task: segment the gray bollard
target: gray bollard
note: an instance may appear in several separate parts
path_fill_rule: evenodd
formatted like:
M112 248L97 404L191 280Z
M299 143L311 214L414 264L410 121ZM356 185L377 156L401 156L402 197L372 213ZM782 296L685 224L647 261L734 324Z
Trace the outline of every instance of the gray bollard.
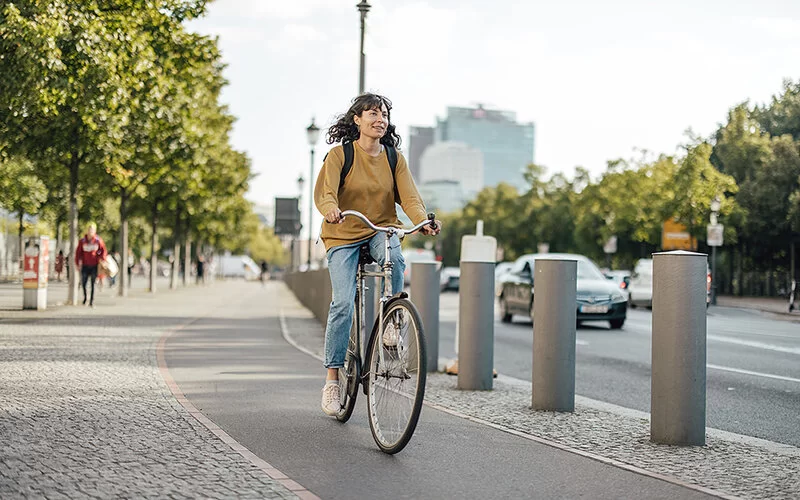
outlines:
M678 445L705 445L706 405L706 272L707 254L676 251L654 254L653 275L651 408L651 442Z
M413 280L411 284L410 297L418 309L422 320L426 340L427 362L427 371L433 372L438 370L439 319L440 291L440 274L439 263L433 262L412 262L412 270Z
M571 260L537 258L534 265L534 302L532 396L532 408L538 410L574 412L575 388L576 303L577 261Z
M459 300L459 343L458 358L459 362L457 387L461 389L474 390L491 390L493 386L494 305L494 262L466 262L462 261L460 265Z

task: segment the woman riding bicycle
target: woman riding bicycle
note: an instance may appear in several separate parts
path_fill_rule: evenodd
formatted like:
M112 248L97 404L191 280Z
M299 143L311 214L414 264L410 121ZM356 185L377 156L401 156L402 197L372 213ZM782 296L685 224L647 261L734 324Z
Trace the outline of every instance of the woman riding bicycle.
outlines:
M353 315L359 250L363 243L369 243L371 256L382 266L384 258L383 249L385 234L377 233L354 219L342 219L341 210L356 210L367 216L375 225L401 227L394 202L399 204L415 225L426 219L426 210L404 157L398 151L395 173L391 169L389 155L402 142L390 120L391 102L383 96L366 93L354 99L350 108L327 132L327 144L341 143L330 150L316 182L314 196L316 206L329 224L323 224L321 236L325 244L332 287L332 298L325 335L325 366L327 370L326 382L322 392L322 409L328 415L334 416L340 409L338 371L344 364ZM391 240L392 288L395 292L402 291L405 265L397 235ZM353 149L352 165L342 183L342 171L345 164L344 143L352 143ZM436 230L426 226L420 230L427 235L438 234L442 223L436 220Z

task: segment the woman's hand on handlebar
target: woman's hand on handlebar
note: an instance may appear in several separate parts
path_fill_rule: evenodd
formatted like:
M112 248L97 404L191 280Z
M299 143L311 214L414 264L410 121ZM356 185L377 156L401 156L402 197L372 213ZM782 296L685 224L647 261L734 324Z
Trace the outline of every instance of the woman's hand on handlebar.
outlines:
M438 234L441 230L442 224L440 220L433 220L435 229L430 225L426 225L421 228L420 231L422 233L429 236L434 236Z
M341 210L337 207L330 210L325 216L326 222L331 223L341 223L345 220L343 219Z

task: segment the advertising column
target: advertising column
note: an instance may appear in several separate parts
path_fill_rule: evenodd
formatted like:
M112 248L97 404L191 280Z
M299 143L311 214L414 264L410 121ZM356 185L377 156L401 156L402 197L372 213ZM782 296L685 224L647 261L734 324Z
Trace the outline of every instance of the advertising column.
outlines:
M45 310L47 302L47 288L49 264L49 238L45 236L39 237L29 238L26 243L24 254L23 287L23 309Z

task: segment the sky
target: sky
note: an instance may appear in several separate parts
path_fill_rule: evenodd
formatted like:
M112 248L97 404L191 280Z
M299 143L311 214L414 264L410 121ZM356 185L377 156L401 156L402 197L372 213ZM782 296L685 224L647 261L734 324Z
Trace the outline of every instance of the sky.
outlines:
M570 174L580 165L599 178L610 159L641 157L640 151L673 154L686 140L686 129L707 137L726 121L728 109L743 101L764 104L780 91L784 79L800 80L800 2L793 0L606 0L537 1L533 0L368 0L372 6L367 18L366 53L366 90L384 94L393 101L392 120L405 140L410 126L433 126L449 106L483 106L516 111L519 122L535 122L535 162L554 172ZM229 83L220 97L237 119L232 136L232 146L249 154L255 175L247 198L258 204L271 204L275 197L297 197L299 176L306 180L302 195L303 221L308 221L311 156L305 130L313 117L323 130L345 111L358 92L360 19L355 0L215 0L206 17L190 22L189 29L218 37ZM314 182L329 146L322 136L315 149ZM315 212L313 226L315 236L323 216Z

